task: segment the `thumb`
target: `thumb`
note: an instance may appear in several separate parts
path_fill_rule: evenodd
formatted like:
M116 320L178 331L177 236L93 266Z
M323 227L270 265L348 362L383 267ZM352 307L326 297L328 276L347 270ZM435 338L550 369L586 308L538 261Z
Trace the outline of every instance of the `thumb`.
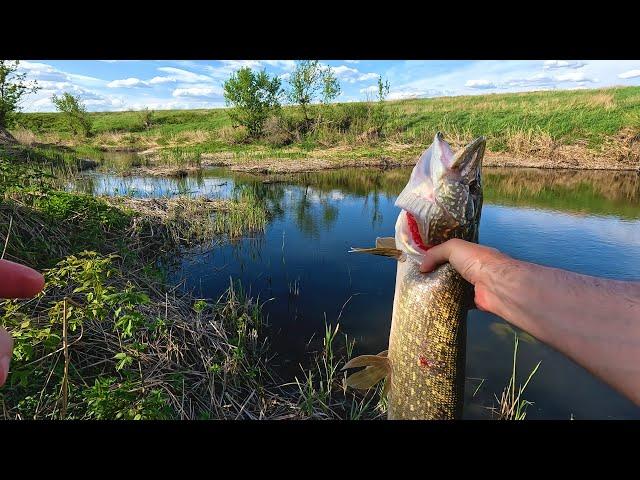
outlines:
M445 242L435 246L426 251L420 266L420 271L424 273L431 272L438 266L449 261L451 253L451 246L450 242Z

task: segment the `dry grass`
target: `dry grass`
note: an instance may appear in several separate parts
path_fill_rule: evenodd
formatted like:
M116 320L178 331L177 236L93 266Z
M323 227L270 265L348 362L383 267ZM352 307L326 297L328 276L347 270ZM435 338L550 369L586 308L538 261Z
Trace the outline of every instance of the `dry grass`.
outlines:
M28 129L20 128L12 132L14 138L21 144L27 146L32 146L37 143L38 138L35 133Z
M616 108L617 106L614 99L613 95L610 93L601 92L593 95L588 98L587 104L591 106L603 108L608 111Z
M558 146L552 137L546 132L539 129L533 129L526 131L521 131L517 130L508 132L507 137L507 141L508 151L515 156L527 157L532 156L548 158L552 158Z

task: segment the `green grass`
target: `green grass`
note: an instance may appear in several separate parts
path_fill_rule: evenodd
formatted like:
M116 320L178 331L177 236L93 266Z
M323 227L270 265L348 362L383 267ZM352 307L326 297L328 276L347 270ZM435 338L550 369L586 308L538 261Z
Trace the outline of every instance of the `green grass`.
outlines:
M495 152L508 152L514 150L513 139L521 136L548 139L560 145L582 144L591 149L597 149L623 129L640 130L640 86L590 90L557 91L418 99L386 102L388 121L384 128L382 137L365 140L360 139L372 126L372 105L363 103L336 104L322 114L331 122L286 146L270 143L269 138L247 144L239 142L226 109L159 111L154 113L152 127L146 130L142 127L139 112L109 112L91 113L94 136L86 140L74 140L59 113L22 113L18 124L42 136L50 135L80 145L111 147L183 146L193 153L233 152L239 155L249 154L274 158L298 158L310 155L315 151L338 145L350 146L346 151L331 153L338 156L376 156L393 154L390 144L399 143L407 146L406 154L413 155L440 130L453 139L465 139L482 134L488 137L488 149ZM284 107L283 117L291 119L300 115L295 107Z

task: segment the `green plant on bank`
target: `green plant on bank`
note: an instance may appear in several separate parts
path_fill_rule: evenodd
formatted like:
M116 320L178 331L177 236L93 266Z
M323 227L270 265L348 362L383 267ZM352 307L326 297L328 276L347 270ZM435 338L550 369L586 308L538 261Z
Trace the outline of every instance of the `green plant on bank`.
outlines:
M514 348L512 368L512 373L509 382L502 393L499 400L496 395L499 406L492 409L497 418L503 420L524 420L526 416L526 410L528 406L533 405L533 402L526 400L522 397L530 381L537 371L541 363L539 361L530 373L524 385L519 385L516 391L516 366L518 345L519 341L516 333L514 343Z
M268 117L277 112L280 107L279 97L281 93L281 80L277 77L270 77L264 70L255 74L250 68L246 67L234 73L223 85L226 104L232 107L229 113L230 118L239 124L247 128L249 135L256 138L261 136L264 124Z
M345 383L346 373L341 373L340 368L350 360L354 345L354 341L350 341L346 335L344 336L346 356L342 355L338 356L336 349L336 344L339 328L339 322L335 327L325 322L325 330L323 340L322 350L314 356L312 365L307 369L302 368L302 378L295 377L295 384L298 390L298 405L304 415L318 419L347 419L351 420L368 419L382 419L386 412L386 400L382 396L383 385L379 385L363 394L352 389L348 390Z
M67 125L76 135L80 135L86 138L91 132L91 121L84 105L79 96L75 96L65 91L60 97L53 95L51 101L59 112L61 112L66 120Z
M174 148L165 149L160 152L160 162L164 165L197 167L201 166L201 155L198 151L193 151L179 147L172 147Z
M377 84L378 91L377 92L377 104L374 110L374 122L378 135L381 135L389 119L389 114L385 107L385 100L389 94L390 88L389 80L383 81L382 77L378 77Z
M0 60L0 128L5 129L12 126L19 108L21 99L26 95L30 93L35 93L38 89L36 81L26 81L26 72L18 73L19 61Z
M143 108L145 109L140 110L139 115L141 127L145 130L149 130L152 127L154 119L154 114L155 112L147 107Z

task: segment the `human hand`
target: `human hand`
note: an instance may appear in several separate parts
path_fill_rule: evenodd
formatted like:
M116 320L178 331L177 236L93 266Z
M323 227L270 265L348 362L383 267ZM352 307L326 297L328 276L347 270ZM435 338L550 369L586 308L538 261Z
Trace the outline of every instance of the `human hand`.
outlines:
M438 265L449 262L458 273L475 287L475 304L478 309L495 313L501 300L492 286L491 276L506 266L514 263L513 259L495 249L459 239L452 239L431 248L425 253L420 268L420 272L429 272L434 270Z
M44 277L36 271L28 267L12 262L5 260L0 260L0 298L28 298L34 296L44 288ZM0 387L5 383L9 370L13 344L13 340L6 330L0 327Z

